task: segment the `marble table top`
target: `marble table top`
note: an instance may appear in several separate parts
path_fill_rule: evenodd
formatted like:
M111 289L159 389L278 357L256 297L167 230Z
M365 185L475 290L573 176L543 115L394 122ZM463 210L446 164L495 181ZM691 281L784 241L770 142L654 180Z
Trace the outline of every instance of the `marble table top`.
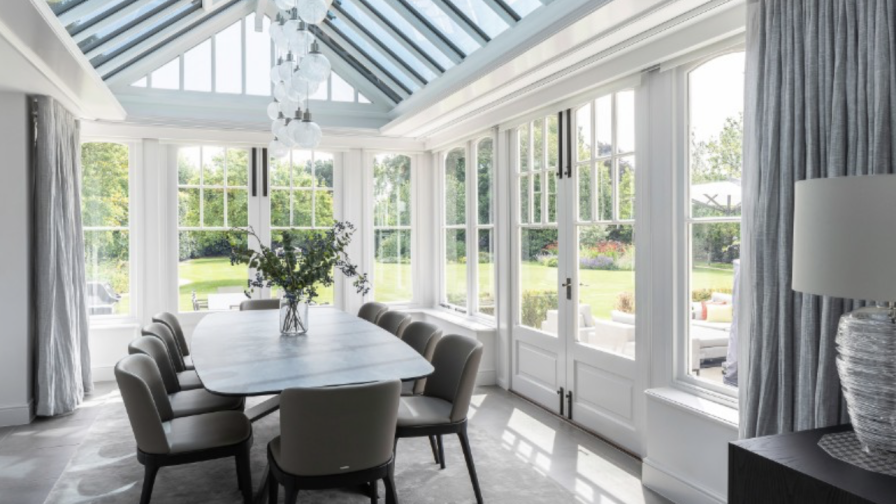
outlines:
M213 313L203 318L197 326L192 337L191 356L196 370L205 388L214 393L225 395L261 395L276 394L288 388L333 386L393 379L409 380L429 376L433 371L431 364L397 337L376 325L332 307L312 307L309 311L310 329L307 334L298 336L282 336L279 332L279 310L271 310Z

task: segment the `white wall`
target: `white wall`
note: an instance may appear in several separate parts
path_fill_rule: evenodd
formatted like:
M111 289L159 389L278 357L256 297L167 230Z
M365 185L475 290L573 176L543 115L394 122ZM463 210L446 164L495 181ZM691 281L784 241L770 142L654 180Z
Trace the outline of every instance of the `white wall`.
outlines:
M31 248L29 126L30 122L28 97L22 93L0 92L0 153L3 159L3 182L0 186L0 213L3 217L6 238L0 256L0 318L3 322L0 332L0 426L23 424L31 421L33 408L32 370L33 354L30 313L31 277L30 252Z

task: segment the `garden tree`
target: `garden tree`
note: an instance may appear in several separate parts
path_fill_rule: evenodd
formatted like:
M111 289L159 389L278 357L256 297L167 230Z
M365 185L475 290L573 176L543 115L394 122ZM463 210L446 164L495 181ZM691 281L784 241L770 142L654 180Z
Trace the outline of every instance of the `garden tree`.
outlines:
M127 146L113 143L84 143L81 149L82 180L81 191L82 223L85 228L96 227L127 227L129 223L128 219L129 201L129 151ZM84 235L87 275L88 281L100 281L110 283L115 291L122 293L128 290L129 235L127 231L111 230L85 230Z
M410 226L411 181L410 166L410 157L403 155L384 155L375 157L374 168L374 225L379 228L387 228L401 226ZM396 230L380 230L375 233L375 247L377 261L388 263L410 263L410 231Z
M445 164L445 225L466 225L466 163L465 152L463 148L457 148L450 151L446 157ZM446 261L451 262L466 262L466 238L464 230L448 230L446 238Z

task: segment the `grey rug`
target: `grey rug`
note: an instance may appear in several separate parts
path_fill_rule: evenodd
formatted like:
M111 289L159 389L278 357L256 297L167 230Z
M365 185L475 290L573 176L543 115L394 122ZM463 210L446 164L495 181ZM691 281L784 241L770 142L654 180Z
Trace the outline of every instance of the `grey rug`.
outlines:
M143 479L143 466L136 461L134 440L122 403L109 401L106 405L48 497L46 503L138 503ZM442 470L434 463L427 438L399 440L396 467L396 476L399 498L403 503L469 503L475 500L459 443L455 436L445 438L447 468ZM487 503L550 503L575 502L573 495L501 446L500 442L471 425L469 433L484 498ZM242 503L237 487L234 459L230 458L162 469L157 478L152 498L153 503ZM255 423L252 456L253 485L258 488L266 462L266 444L279 433L279 414L274 414ZM367 503L370 497L347 490L300 492L299 503ZM384 497L384 490L380 482L380 496Z

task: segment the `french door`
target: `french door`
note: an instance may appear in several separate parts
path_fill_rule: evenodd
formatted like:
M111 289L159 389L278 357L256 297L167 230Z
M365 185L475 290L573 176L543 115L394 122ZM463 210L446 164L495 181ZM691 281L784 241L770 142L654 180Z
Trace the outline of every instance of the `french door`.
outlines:
M512 388L518 393L634 452L640 452L639 426L641 390L636 340L635 239L635 157L634 90L626 90L606 95L578 107L536 119L518 127L511 143L515 144L514 207L517 212L513 247L514 301L512 337Z
M246 298L247 280L253 278L255 273L242 264L230 264L229 255L232 239L257 250L260 244L276 247L284 233L301 234L332 226L340 210L335 204L341 157L332 153L293 150L283 157L270 157L266 148L246 146L198 145L171 145L169 151L171 165L175 167L177 221L175 277L179 312L184 313L235 309ZM319 288L318 304L336 304L340 301L337 283L333 286ZM278 297L277 289L261 288L250 293L253 298Z

